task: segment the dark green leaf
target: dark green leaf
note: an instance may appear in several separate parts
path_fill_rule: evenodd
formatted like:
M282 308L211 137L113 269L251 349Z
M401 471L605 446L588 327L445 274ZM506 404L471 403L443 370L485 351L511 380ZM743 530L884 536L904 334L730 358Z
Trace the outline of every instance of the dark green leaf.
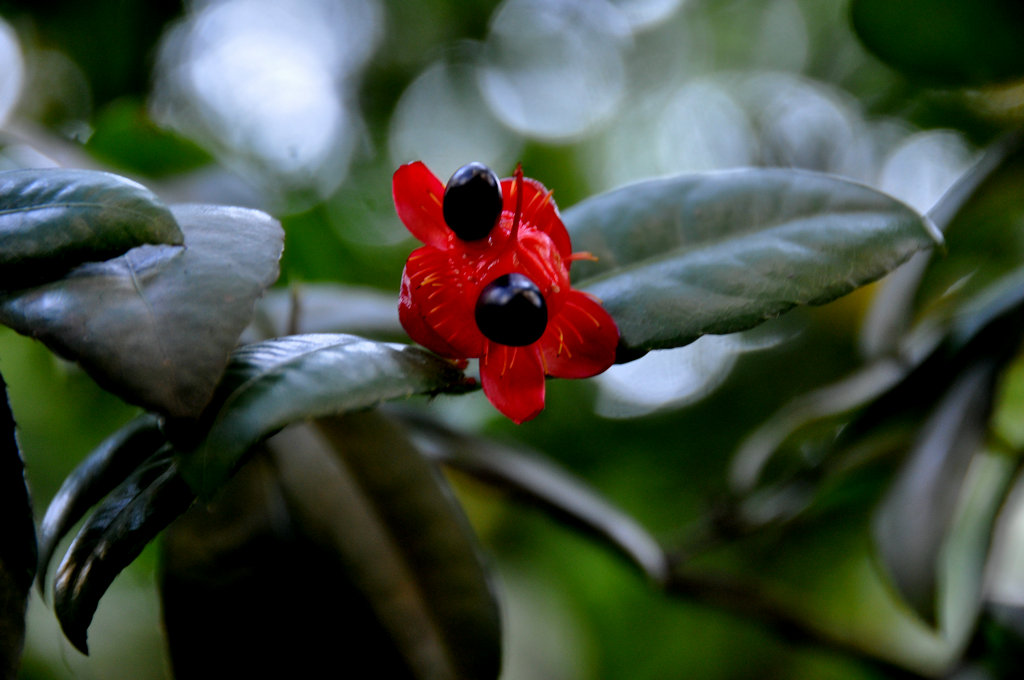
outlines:
M855 0L851 6L853 25L862 42L885 62L909 76L933 84L960 86L999 83L1024 76L1024 53L1021 49L1021 36L1024 32L1024 6L1016 0L911 0Z
M54 588L54 608L66 637L83 653L88 653L87 630L100 599L115 577L139 555L144 547L173 520L184 512L196 497L181 477L174 461L166 456L157 456L134 473L100 504L79 532L57 570Z
M128 179L104 172L66 169L13 170L0 173L0 289L22 288L58 278L79 264L109 259L142 244L182 244L183 236L171 212L148 189Z
M952 523L968 467L981 445L986 429L995 377L995 364L990 361L983 361L963 372L938 404L919 434L906 462L877 512L873 527L880 560L903 598L925 621L936 621L937 576L940 554Z
M159 417L147 413L132 421L105 440L93 451L68 475L51 501L40 527L40 544L39 557L40 573L39 586L44 586L45 571L58 543L74 525L85 515L86 511L128 478L131 473L167 443L161 430Z
M613 505L581 480L539 456L485 439L457 432L424 420L418 420L412 423L415 442L430 458L499 488L543 509L564 522L594 536L624 556L656 583L661 583L666 579L668 571L667 557L658 542L634 519Z
M303 419L364 409L382 401L420 394L465 389L466 377L450 362L415 347L371 341L352 335L311 334L285 337L244 346L236 351L208 411L211 427L201 442L182 455L182 473L201 496L208 497L227 479L250 447L275 430Z
M278 475L267 449L262 446L219 491L214 502L195 504L162 534L159 572L163 619L173 678L313 678L322 676L325 668L372 668L376 678L407 679L410 673L386 631L379 624L366 596L345 576L346 566L338 552L310 538L287 505Z
M397 425L374 411L318 420L313 427L290 427L269 441L285 494L295 519L313 539L339 556L345 575L367 599L375 619L364 623L382 628L409 669L409 678L445 680L488 680L497 678L500 667L500 619L496 601L469 526L435 469L417 452Z
M255 301L277 276L278 262L283 246L283 232L277 222L261 212L240 208L188 205L174 207L174 214L185 233L186 247L142 246L112 260L81 266L64 279L35 288L0 296L0 320L23 334L38 338L56 352L79 363L102 386L130 402L177 418L198 416L210 398L238 338L250 319Z
M0 678L14 678L19 665L24 640L26 607L31 583L35 575L37 546L31 501L25 481L22 462L15 433L15 423L8 403L6 384L0 376L0 512L4 528L0 535Z
M782 169L749 169L645 181L588 199L563 213L576 250L590 251L599 261L574 264L577 286L599 297L617 322L625 345L637 349L681 346L706 333L730 333L750 328L795 306L828 302L884 275L919 250L941 243L941 236L929 222L898 201L862 185L822 174Z
M749 493L758 486L765 466L786 440L799 430L826 420L850 417L853 411L870 403L899 383L919 363L897 358L882 358L863 367L838 381L815 389L793 399L745 438L735 454L730 471L730 482L734 492L740 494Z

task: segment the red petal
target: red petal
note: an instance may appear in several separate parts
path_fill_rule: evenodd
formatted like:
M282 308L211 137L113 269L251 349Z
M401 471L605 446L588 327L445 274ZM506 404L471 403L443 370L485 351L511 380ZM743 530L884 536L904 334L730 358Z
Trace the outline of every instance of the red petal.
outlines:
M535 345L520 347L511 347L488 341L479 365L483 391L491 403L503 414L518 424L534 418L544 408L545 379L540 357Z
M400 320L407 333L417 342L444 356L452 358L468 358L482 356L485 339L475 324L474 307L479 291L466 280L465 274L453 261L449 253L425 246L415 250L408 258L403 273L399 307Z
M444 191L444 185L422 162L418 161L398 167L393 176L393 198L398 215L404 224L415 237L424 243L440 249L448 248L450 231L443 218L442 202Z
M403 275L399 304L399 320L407 334L417 343L431 350L436 353L449 358L463 358L461 354L446 341L429 327L418 311L409 287L408 278Z
M559 214L551 192L538 181L530 178L524 178L523 187L522 222L546 234L552 239L559 254L564 258L571 256L571 244L570 239ZM502 186L504 210L514 212L516 204L514 189L514 178L506 178L501 181Z
M619 336L615 322L595 298L579 290L571 290L567 296L565 303L556 317L550 320L544 335L538 343L540 348L545 371L549 375L561 378L586 378L603 372L614 363Z

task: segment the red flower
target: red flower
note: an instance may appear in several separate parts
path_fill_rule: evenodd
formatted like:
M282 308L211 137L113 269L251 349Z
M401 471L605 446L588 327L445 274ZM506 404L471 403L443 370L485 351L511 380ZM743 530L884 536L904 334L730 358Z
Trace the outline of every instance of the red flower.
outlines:
M515 177L499 181L484 165L470 164L456 172L446 187L421 161L401 166L393 176L393 197L399 217L414 236L425 244L410 254L403 272L399 309L401 323L412 339L441 355L453 359L479 358L483 392L497 409L518 424L533 418L544 408L545 375L563 378L585 378L603 372L613 363L619 336L615 323L596 298L569 286L569 268L573 260L592 257L587 253L572 254L569 237L550 193L537 181L524 177L518 167Z

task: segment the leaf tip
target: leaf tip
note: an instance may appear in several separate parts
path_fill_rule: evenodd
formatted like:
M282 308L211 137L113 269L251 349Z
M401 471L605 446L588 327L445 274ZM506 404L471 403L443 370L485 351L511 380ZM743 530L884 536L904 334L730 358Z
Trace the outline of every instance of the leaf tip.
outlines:
M942 232L936 223L927 215L921 215L921 223L927 234L934 242L934 246L944 253L946 252L946 246L944 237Z
M89 654L87 631L92 618L92 610L82 608L80 600L76 595L74 584L69 583L69 576L65 571L58 574L54 588L54 611L65 638L79 651L85 655Z

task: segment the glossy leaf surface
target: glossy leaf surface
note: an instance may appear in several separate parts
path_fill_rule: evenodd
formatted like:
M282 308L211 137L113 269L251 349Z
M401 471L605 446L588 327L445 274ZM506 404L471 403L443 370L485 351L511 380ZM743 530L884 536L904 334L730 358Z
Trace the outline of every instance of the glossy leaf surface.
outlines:
M0 289L21 288L55 279L79 264L109 259L142 244L182 244L182 234L170 210L150 191L138 183L110 173L69 169L41 169L37 170L17 170L0 173Z
M103 501L82 527L57 570L54 588L54 610L66 636L82 653L88 653L87 630L100 599L117 575L139 555L144 547L172 521L186 510L196 497L181 477L172 458L160 456L141 467Z
M364 409L383 401L422 394L465 389L465 376L452 363L416 347L370 341L356 336L335 334L309 334L285 337L244 346L236 351L207 414L210 427L201 442L182 454L182 472L195 490L203 496L209 496L226 480L252 445L281 427L300 420Z
M776 169L749 169L645 181L596 196L566 210L563 216L576 250L592 252L599 260L574 264L575 285L599 297L618 324L624 345L637 349L671 347L686 344L707 333L730 333L750 328L795 306L826 303L886 274L915 252L941 243L941 236L928 221L898 201L862 185L816 173Z
M145 414L130 422L105 440L94 450L67 476L48 507L40 526L39 564L41 569L45 570L58 543L89 509L125 480L145 461L158 451L167 442L160 429L160 419L151 414ZM44 571L40 575L40 585L43 585Z
M112 260L80 266L60 281L0 296L0 321L22 333L39 339L60 355L78 362L99 384L129 402L175 417L196 417L209 400L239 336L249 322L256 298L277 278L279 258L283 247L283 233L277 221L258 211L216 206L187 205L175 207L174 214L185 234L185 247L142 246Z

